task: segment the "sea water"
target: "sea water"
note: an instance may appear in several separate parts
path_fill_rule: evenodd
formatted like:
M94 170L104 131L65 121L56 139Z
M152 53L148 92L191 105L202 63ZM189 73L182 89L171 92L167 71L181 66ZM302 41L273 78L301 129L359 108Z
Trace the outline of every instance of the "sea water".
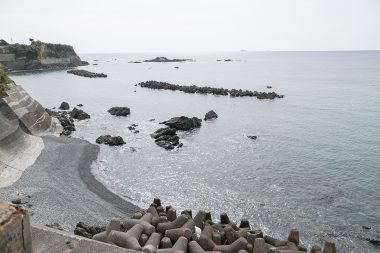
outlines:
M122 136L127 144L120 147L101 146L100 155L92 170L98 180L114 192L142 207L147 207L155 196L178 209L210 210L217 221L221 212L227 212L232 220L238 222L240 218L247 218L253 227L262 229L274 237L285 238L289 229L298 227L302 244L310 247L315 243L322 245L325 238L335 239L339 252L379 252L380 250L364 239L369 238L380 240L380 51L357 52L245 52L186 54L113 54L80 55L91 64L82 69L109 74L107 78L91 79L67 74L65 70L16 74L10 76L44 106L48 108L58 107L63 100L73 106L84 103L83 110L91 114L91 119L77 123L73 136L85 139L94 143L98 136L106 134ZM147 80L164 81L177 84L270 91L285 95L284 99L260 100L253 97L235 98L145 89L134 85ZM176 116L203 117L208 110L213 110L220 116L215 120L202 123L202 127L189 132L178 132L184 147L170 152L156 146L150 134L162 126L160 122ZM191 58L195 61L182 63L127 63L131 61L150 59L158 56L165 56L171 58ZM132 108L129 117L114 117L106 111L113 106L126 106ZM137 124L137 134L127 129L130 124ZM246 135L258 135L257 141L249 139ZM219 59L231 59L232 61L216 61ZM369 231L363 225L371 227Z

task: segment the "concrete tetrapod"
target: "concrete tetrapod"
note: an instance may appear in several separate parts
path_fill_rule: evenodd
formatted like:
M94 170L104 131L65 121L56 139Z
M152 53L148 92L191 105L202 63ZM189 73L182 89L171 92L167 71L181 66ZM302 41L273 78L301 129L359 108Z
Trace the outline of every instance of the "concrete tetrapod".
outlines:
M115 218L112 218L106 229L106 231L104 231L93 236L93 239L99 241L106 242L110 242L108 237L109 237L110 232L114 230L116 231L120 231L120 220L121 219L113 217Z
M200 245L195 241L191 241L188 245L189 247L190 253L221 253L218 251L204 251Z
M193 220L191 219L189 219L181 228L169 229L165 231L165 236L170 238L173 242L177 241L178 238L182 236L186 237L187 239L191 239L193 232L194 234L195 225Z
M235 230L229 225L226 225L224 229L226 238L228 243L229 244L233 243L235 241L240 237L239 233Z
M277 239L267 235L265 235L264 238L265 242L273 246L277 247L286 246L288 242L289 241L281 240Z
M176 209L172 207L168 209L167 213L167 217L168 221L172 222L177 218Z
M216 245L213 240L212 241L214 231L213 227L206 225L208 226L205 226L202 232L198 241L199 245L206 251L213 251Z
M288 241L295 243L297 246L299 243L299 231L296 229L291 229L289 232L288 237Z
M127 232L111 231L109 235L109 238L111 242L120 247L121 247L133 250L141 251L141 247L138 241L143 231L143 226L140 224L136 224L129 230Z
M322 250L319 246L315 245L313 246L312 247L310 253L322 253Z
M161 249L157 249L156 253L186 253L187 251L188 240L184 237L180 237L175 244L174 244L172 248Z
M216 245L213 250L215 251L219 251L222 253L238 253L240 249L241 251L242 249L246 250L247 248L248 242L245 238L241 237L240 238L231 244L229 245Z
M143 246L145 245L149 237L147 234L141 234L140 239L139 237L139 241L138 239L140 245Z
M336 252L335 242L331 240L326 240L324 244L323 251L321 252L326 253L336 253L337 251Z
M142 249L143 252L146 253L152 253L156 252L156 251L159 247L160 242L161 238L161 235L162 234L154 232L156 233L152 233L148 240Z
M156 207L151 205L147 210L147 212L152 214L153 216L151 224L154 226L156 226L158 224L159 220L159 215L157 211Z
M263 238L257 238L256 240L255 238L254 248L253 252L256 253L267 253L267 247L265 242Z
M170 238L166 237L163 237L160 242L160 247L161 249L172 248L172 246L173 246L171 241Z
M127 229L129 229L133 227L137 224L139 224L143 226L143 233L149 235L150 235L155 232L155 228L150 222L152 219L152 215L151 213L147 213L140 219L127 219L124 224Z
M173 222L161 223L157 224L157 231L162 233L164 234L166 230L177 228L179 228L185 224L187 222L188 218L188 217L184 215L179 215Z
M201 210L200 210L196 215L193 220L194 220L195 226L196 226L202 229L203 227L203 223L206 219L206 217L207 213L205 211Z

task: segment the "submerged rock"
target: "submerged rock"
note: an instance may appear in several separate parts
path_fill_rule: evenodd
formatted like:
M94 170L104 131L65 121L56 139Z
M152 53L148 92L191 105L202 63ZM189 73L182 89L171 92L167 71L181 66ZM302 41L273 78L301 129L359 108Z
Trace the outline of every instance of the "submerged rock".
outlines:
M120 116L126 116L130 114L130 108L126 107L113 107L108 110L108 111L111 115Z
M105 135L101 136L96 139L96 143L101 144L105 144L111 146L117 146L125 144L125 143L122 137L118 136Z
M186 116L182 116L180 117L175 117L163 122L160 123L163 124L164 124L172 128L174 128L178 130L187 131L192 129L201 127L201 119L195 117L191 118L185 117Z
M217 118L218 118L218 116L215 111L212 110L210 111L205 114L204 120L206 121L207 120L211 120Z
M62 102L59 108L61 110L69 110L70 108L69 104L66 102Z
M82 120L91 118L90 117L90 115L85 112L84 111L80 109L75 108L70 112L69 116L75 119Z

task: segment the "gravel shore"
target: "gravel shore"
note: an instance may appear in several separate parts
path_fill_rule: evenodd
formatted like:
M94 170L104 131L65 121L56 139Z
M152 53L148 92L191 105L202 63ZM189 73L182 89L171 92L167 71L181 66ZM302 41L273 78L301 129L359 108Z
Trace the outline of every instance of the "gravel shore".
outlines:
M104 185L97 181L91 172L91 165L96 158L99 152L99 147L83 140L72 138L49 136L42 137L45 147L33 165L26 169L20 179L10 186L4 188L0 188L0 198L9 201L20 199L23 206L29 208L32 223L42 224L41 225L57 223L64 229L71 232L73 231L77 222L82 221L88 224L99 225L104 225L114 216L124 217L129 216L140 208L124 200L107 189Z

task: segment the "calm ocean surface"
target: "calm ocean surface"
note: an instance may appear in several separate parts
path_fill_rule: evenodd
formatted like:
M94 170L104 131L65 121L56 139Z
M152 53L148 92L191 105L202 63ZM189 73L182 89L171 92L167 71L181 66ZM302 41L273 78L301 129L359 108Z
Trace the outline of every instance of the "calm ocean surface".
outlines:
M301 240L309 248L314 243L322 244L324 238L336 239L339 252L380 252L380 249L367 242L364 238L380 239L380 52L238 52L226 53L179 55L167 54L119 54L81 55L82 59L99 64L82 67L87 70L109 74L107 79L90 79L67 74L63 71L18 74L11 77L44 106L50 108L59 106L60 102L67 101L71 105L84 104L83 109L91 115L91 119L76 124L77 130L73 136L85 139L93 143L100 134L121 135L128 144L121 147L101 146L101 151L92 173L110 189L142 207L147 207L154 197L159 197L166 204L171 204L179 210L189 208L195 211L202 209L213 211L215 221L221 212L227 212L235 222L241 217L248 218L253 225L276 237L286 238L288 229L300 228ZM269 101L252 98L233 98L144 89L133 85L146 80L166 81L177 84L237 88L264 91L269 84L275 92L286 95L284 99ZM201 129L179 134L184 147L174 151L167 151L155 145L149 135L161 126L160 121L181 115L202 117L213 108L220 117L212 122L203 122ZM160 56L191 58L196 62L176 63L153 63L131 64L127 61L148 59ZM113 106L129 106L132 114L124 119L108 115L107 110ZM137 124L138 134L131 133L127 127L133 123ZM255 142L247 138L249 134L258 135ZM215 60L231 58L233 62L219 62ZM362 225L371 226L372 230L363 230Z

